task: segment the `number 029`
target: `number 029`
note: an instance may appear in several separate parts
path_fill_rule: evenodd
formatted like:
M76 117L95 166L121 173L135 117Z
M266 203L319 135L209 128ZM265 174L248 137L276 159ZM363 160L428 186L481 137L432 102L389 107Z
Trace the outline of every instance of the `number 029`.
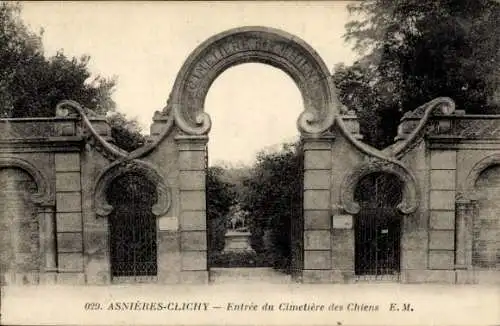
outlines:
M99 310L100 308L100 304L96 302L87 302L86 304L85 302L84 309L87 310Z

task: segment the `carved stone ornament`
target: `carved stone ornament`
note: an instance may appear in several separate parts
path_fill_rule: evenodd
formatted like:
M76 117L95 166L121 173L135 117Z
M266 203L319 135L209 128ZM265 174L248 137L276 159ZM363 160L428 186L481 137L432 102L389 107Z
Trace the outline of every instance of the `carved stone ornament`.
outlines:
M319 56L307 43L292 35L280 30L264 27L243 27L229 30L213 36L197 47L188 58L182 67L176 79L170 98L176 125L187 134L194 135L207 134L211 127L211 121L209 115L204 112L204 104L206 95L212 83L222 72L235 65L252 62L267 64L282 70L294 80L301 92L304 103L304 109L297 121L299 130L305 134L319 135L328 130L334 122L335 115L340 112L341 106L336 97L332 78L325 64Z
M139 173L151 182L156 185L157 197L157 202L153 205L152 210L153 214L157 216L164 216L168 211L171 204L171 196L170 191L158 170L153 164L140 160L134 159L136 160L124 161L118 161L111 164L98 176L96 185L94 189L95 210L98 217L106 217L112 212L113 208L108 202L106 193L108 188L116 178L126 173L133 172Z
M14 167L19 168L23 170L29 174L34 180L37 186L37 191L31 195L31 199L34 203L38 205L47 206L54 205L55 201L55 193L53 188L49 182L47 177L42 172L29 162L19 158L11 157L0 157L0 168L9 168Z
M402 141L384 150L384 152L395 157L401 157L419 144L419 142L423 140L424 136L432 130L440 133L444 133L450 130L451 126L450 121L441 121L434 125L428 123L432 115L445 116L449 116L455 112L455 103L451 98L445 97L438 97L426 103L414 110L406 113L401 121L403 121L398 127L398 134L396 139L401 139ZM405 121L410 118L416 118L420 118L419 122Z
M356 187L362 178L372 173L383 172L395 175L403 182L403 193L402 202L397 207L400 212L404 214L410 214L416 211L420 200L420 194L414 177L409 170L403 169L401 165L395 164L391 162L376 159L371 161L363 163L357 167L343 179L340 189L340 203L344 211L350 214L357 214L360 210L360 206L355 200L354 196Z
M56 115L59 117L67 117L73 112L80 116L85 127L90 134L88 135L90 138L86 140L99 152L105 157L110 160L114 160L127 157L128 152L106 141L92 125L91 122L87 116L96 117L95 113L79 104L78 102L70 100L63 100L56 105Z

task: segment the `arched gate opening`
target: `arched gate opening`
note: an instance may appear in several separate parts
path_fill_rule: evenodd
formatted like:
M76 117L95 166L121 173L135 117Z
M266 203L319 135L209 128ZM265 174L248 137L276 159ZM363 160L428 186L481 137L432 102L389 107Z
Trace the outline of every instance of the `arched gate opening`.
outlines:
M110 185L107 191L107 200L114 207L109 217L110 250L111 260L111 275L113 281L128 280L138 281L151 279L155 279L157 275L157 232L156 217L151 210L157 200L156 185L139 173L129 172L116 178Z
M330 129L334 123L335 115L340 112L340 104L336 98L334 84L329 70L314 49L299 38L277 29L262 27L243 27L229 30L211 37L195 49L183 65L176 79L167 108L180 132L176 139L182 157L179 166L181 177L181 182L185 188L180 190L180 202L194 202L197 198L196 205L184 205L179 214L179 219L185 220L203 212L206 221L206 189L200 190L197 184L186 177L190 174L206 175L206 155L208 136L211 126L211 120L204 107L207 93L214 80L227 69L243 63L262 63L278 68L290 76L299 89L303 100L303 109L297 120L297 127L304 141L304 160L303 197L299 199L303 208L299 210L305 215L326 216L330 211L330 186L323 181L329 179L331 163ZM307 226L311 229L304 228L304 236L293 240L293 265L300 279L303 269L310 269L310 276L314 277L318 270L330 271L330 263L324 259L315 259L318 255L322 258L328 255L330 237L327 225L323 224L316 226ZM207 245L197 244L195 248L183 251L184 259L182 269L183 274L193 277L207 273ZM181 239L201 238L199 230L181 230ZM322 241L311 241L307 248L303 246L304 238L315 239L318 234L322 234ZM301 228L294 224L292 234L298 234ZM196 156L196 165L191 159Z
M376 172L364 176L359 182L355 190L355 199L359 204L360 208L359 212L355 217L354 225L355 231L355 274L358 279L386 279L393 280L399 278L400 266L400 254L402 215L398 208L403 198L403 182L395 175L384 172Z

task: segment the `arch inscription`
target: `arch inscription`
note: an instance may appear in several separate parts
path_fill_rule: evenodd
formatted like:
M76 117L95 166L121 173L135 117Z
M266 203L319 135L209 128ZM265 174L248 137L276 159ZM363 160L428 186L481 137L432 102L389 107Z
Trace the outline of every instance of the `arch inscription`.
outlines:
M336 113L341 109L336 97L333 83L327 67L320 57L307 43L292 35L280 30L264 27L244 27L234 29L221 33L210 38L195 49L185 62L178 75L171 94L169 103L173 109L176 123L182 131L188 134L197 135L205 134L209 132L211 125L210 117L204 112L204 104L206 95L212 83L222 72L231 67L239 64L252 62L268 64L285 72L294 80L301 92L304 104L304 109L297 122L298 128L302 133L315 135L323 133L333 124Z

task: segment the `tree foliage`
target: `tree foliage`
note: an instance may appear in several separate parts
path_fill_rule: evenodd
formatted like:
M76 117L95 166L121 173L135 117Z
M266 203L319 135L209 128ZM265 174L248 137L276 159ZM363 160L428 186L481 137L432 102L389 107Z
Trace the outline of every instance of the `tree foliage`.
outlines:
M126 117L123 113L119 112L114 112L106 118L111 128L111 135L117 145L123 149L128 151L132 151L136 149L145 143L145 137L140 131L141 129L136 119L130 119Z
M500 111L499 93L500 83L500 2L493 0L367 0L349 5L349 10L359 18L347 23L345 38L363 56L351 66L339 65L335 68L334 77L342 102L359 113L362 130L367 137L367 141L382 148L392 142L399 119L404 112L411 110L436 97L449 96L456 102L457 108L472 113L495 113Z
M215 166L207 168L206 181L207 211L207 223L209 223L209 240L210 252L213 253L220 251L224 248L224 237L226 229L227 214L229 213L230 209L236 202L236 195L232 184L224 180L224 168Z
M263 237L265 230L270 230L271 234L272 250L275 255L275 267L284 268L288 266L291 252L290 232L292 219L297 218L301 211L302 205L301 199L302 185L302 160L300 144L284 144L281 151L268 153L262 152L258 154L257 161L250 176L243 181L244 193L241 204L242 208L250 214L250 225L252 236L252 246L258 252L264 251Z
M43 32L35 33L29 30L21 19L21 5L11 2L0 2L0 117L50 117L55 115L55 107L62 100L69 99L74 100L98 114L105 115L116 110L116 105L112 98L116 82L114 78L107 78L100 76L93 77L88 68L90 57L84 54L81 58L68 57L61 51L51 57L45 57L42 41ZM144 141L136 122L127 120L122 113L110 119L112 129L114 134L121 137L115 139L117 145L126 149L137 148Z

